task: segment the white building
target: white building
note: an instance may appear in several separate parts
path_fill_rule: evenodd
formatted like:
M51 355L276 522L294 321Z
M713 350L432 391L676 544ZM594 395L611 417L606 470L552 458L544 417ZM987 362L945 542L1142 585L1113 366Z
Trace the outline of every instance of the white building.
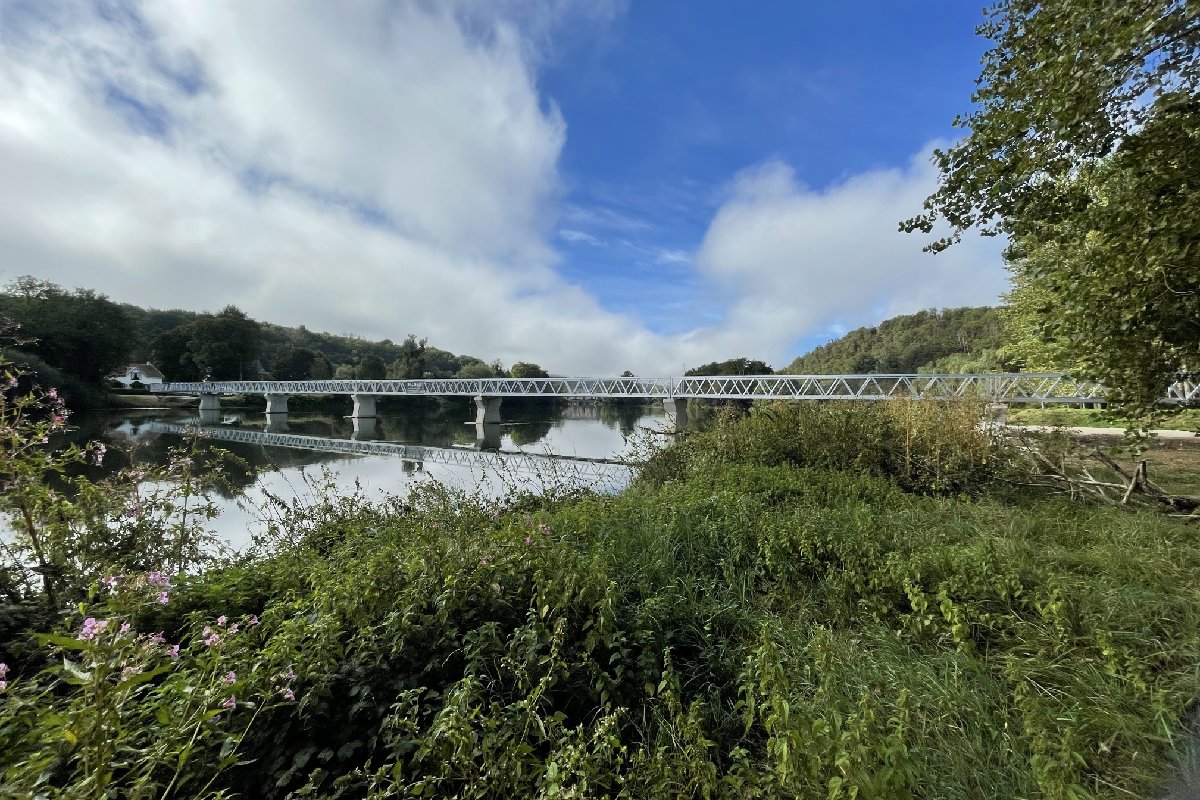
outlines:
M135 381L147 387L164 383L164 375L155 367L147 362L141 364L130 364L121 372L110 376L111 380L120 383L125 388L130 388Z

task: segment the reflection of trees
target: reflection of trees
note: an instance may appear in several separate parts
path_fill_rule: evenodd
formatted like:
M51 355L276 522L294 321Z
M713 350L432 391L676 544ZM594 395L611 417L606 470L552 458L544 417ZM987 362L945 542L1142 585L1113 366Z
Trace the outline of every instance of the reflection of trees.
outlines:
M508 431L513 445L524 446L536 443L547 436L554 426L562 420L564 410L567 406L566 401L560 399L542 398L529 399L519 398L505 398L502 409L502 416L505 422L512 424Z
M518 446L523 446L533 444L547 436L554 426L555 420L535 420L512 425L508 432L512 443Z
M617 427L624 436L628 437L636 430L638 421L647 413L646 403L640 399L636 401L618 400L603 404L599 410L601 421L610 427Z

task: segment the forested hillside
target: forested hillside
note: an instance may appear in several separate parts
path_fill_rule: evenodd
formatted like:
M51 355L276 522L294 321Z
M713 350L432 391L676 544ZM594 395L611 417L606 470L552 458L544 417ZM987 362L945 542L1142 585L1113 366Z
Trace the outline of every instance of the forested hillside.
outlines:
M1003 324L999 309L988 307L966 307L925 311L891 318L874 327L858 328L795 359L783 372L801 374L952 372L993 371L1008 368L999 351L1003 343Z
M43 382L61 387L74 400L88 403L90 393L104 384L104 377L128 363L151 362L171 381L211 379L264 378L291 379L354 378L489 377L502 374L500 364L435 348L411 334L402 342L370 341L351 335L338 335L256 321L232 305L216 313L151 309L115 302L91 289L68 289L31 276L22 276L0 290L0 334L0 351L38 375Z

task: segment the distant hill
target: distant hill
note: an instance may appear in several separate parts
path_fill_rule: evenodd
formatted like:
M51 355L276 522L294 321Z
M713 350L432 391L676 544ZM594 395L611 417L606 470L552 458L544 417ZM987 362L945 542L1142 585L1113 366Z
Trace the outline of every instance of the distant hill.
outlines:
M783 372L797 374L956 372L994 371L1007 368L999 351L1004 342L1000 309L989 307L966 307L925 311L891 318L873 327L858 328L795 359Z

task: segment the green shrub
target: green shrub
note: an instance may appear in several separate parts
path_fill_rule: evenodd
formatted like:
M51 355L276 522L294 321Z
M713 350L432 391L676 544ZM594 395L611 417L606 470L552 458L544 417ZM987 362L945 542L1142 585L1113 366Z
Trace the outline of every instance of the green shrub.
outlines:
M786 464L828 470L861 472L894 480L903 490L925 494L978 494L994 479L1004 462L1003 447L981 424L983 405L972 401L917 401L901 398L881 403L829 402L757 404L748 415L720 412L710 429L692 435L676 446L651 454L642 472L643 480L660 483L685 477L690 470L706 463L770 465Z

